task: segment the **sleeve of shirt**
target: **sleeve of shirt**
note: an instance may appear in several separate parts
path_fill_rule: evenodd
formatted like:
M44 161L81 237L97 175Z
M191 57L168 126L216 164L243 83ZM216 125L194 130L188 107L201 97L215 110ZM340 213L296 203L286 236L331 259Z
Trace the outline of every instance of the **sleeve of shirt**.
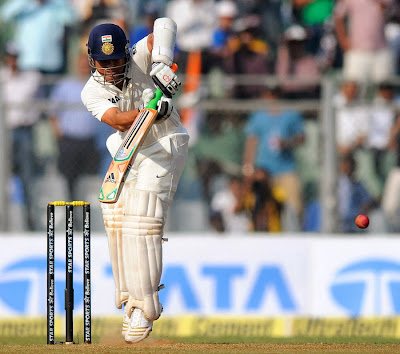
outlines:
M146 37L137 42L135 46L134 45L134 50L132 54L133 56L133 60L143 73L148 74L150 73L151 69L151 53L148 48L147 43L147 35Z
M247 123L245 127L245 133L246 137L255 136L259 135L258 134L257 119L257 113L254 113L250 115Z
M83 103L88 110L94 116L101 122L102 117L107 110L114 107L118 108L119 107L100 95L97 94L85 86L81 93L81 98Z
M0 9L0 16L4 21L8 21L13 20L20 15L27 12L33 11L37 6L35 3L28 0L12 0L14 1L9 1L4 4Z
M223 47L225 43L225 37L223 32L221 31L223 30L216 30L213 35L213 43L212 48L215 49L219 49Z

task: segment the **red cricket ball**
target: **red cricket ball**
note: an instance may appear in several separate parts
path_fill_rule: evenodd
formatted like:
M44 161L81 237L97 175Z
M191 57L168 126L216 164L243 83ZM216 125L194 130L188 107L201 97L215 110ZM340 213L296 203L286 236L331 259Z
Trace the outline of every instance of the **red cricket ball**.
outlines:
M363 214L356 216L355 222L358 228L359 227L360 229L364 229L368 227L369 223L369 218L365 215L361 215Z

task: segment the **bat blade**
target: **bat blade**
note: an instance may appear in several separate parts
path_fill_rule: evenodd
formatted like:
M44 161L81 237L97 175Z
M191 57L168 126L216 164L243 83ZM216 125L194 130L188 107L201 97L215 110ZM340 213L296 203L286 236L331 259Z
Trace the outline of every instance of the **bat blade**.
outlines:
M141 111L129 130L113 159L109 167L103 182L98 198L101 203L115 203L119 196L126 178L136 156L152 125L155 120L158 113L155 109L146 108Z

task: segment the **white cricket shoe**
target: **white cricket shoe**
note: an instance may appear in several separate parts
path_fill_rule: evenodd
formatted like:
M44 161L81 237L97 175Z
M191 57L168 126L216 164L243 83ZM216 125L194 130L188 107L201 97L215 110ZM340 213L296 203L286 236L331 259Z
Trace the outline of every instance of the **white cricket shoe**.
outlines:
M134 308L130 320L128 328L125 334L125 341L129 343L136 343L141 341L147 338L152 330L153 322L152 320L147 320L144 315L144 312L138 308ZM124 319L125 322L125 316Z
M127 311L127 306L124 306L124 312L122 328L122 335L125 336L127 332L129 327L130 317Z

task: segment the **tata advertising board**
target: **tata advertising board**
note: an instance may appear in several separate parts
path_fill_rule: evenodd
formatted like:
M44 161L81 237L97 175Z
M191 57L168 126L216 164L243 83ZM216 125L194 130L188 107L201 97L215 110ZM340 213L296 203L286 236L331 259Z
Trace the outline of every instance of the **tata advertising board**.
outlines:
M314 240L312 261L315 266L308 274L312 279L312 288L308 290L312 296L310 307L311 315L318 316L349 316L353 317L366 316L391 316L400 314L400 240L392 238L349 238Z
M389 316L398 315L400 311L400 257L398 253L400 241L392 238L317 237L277 236L265 234L253 234L231 237L215 235L198 235L168 234L169 242L164 243L164 270L162 280L166 287L159 292L164 309L163 317L188 315L203 316L261 316L265 318L292 317L338 317L349 318L367 316ZM0 317L9 318L24 316L46 316L46 235L30 234L26 235L0 235ZM106 236L94 234L92 238L92 316L104 316L121 314L114 306L114 286ZM65 236L59 233L56 237L56 313L64 314L65 260ZM74 238L74 262L75 314L83 311L83 292L82 235L76 231Z

